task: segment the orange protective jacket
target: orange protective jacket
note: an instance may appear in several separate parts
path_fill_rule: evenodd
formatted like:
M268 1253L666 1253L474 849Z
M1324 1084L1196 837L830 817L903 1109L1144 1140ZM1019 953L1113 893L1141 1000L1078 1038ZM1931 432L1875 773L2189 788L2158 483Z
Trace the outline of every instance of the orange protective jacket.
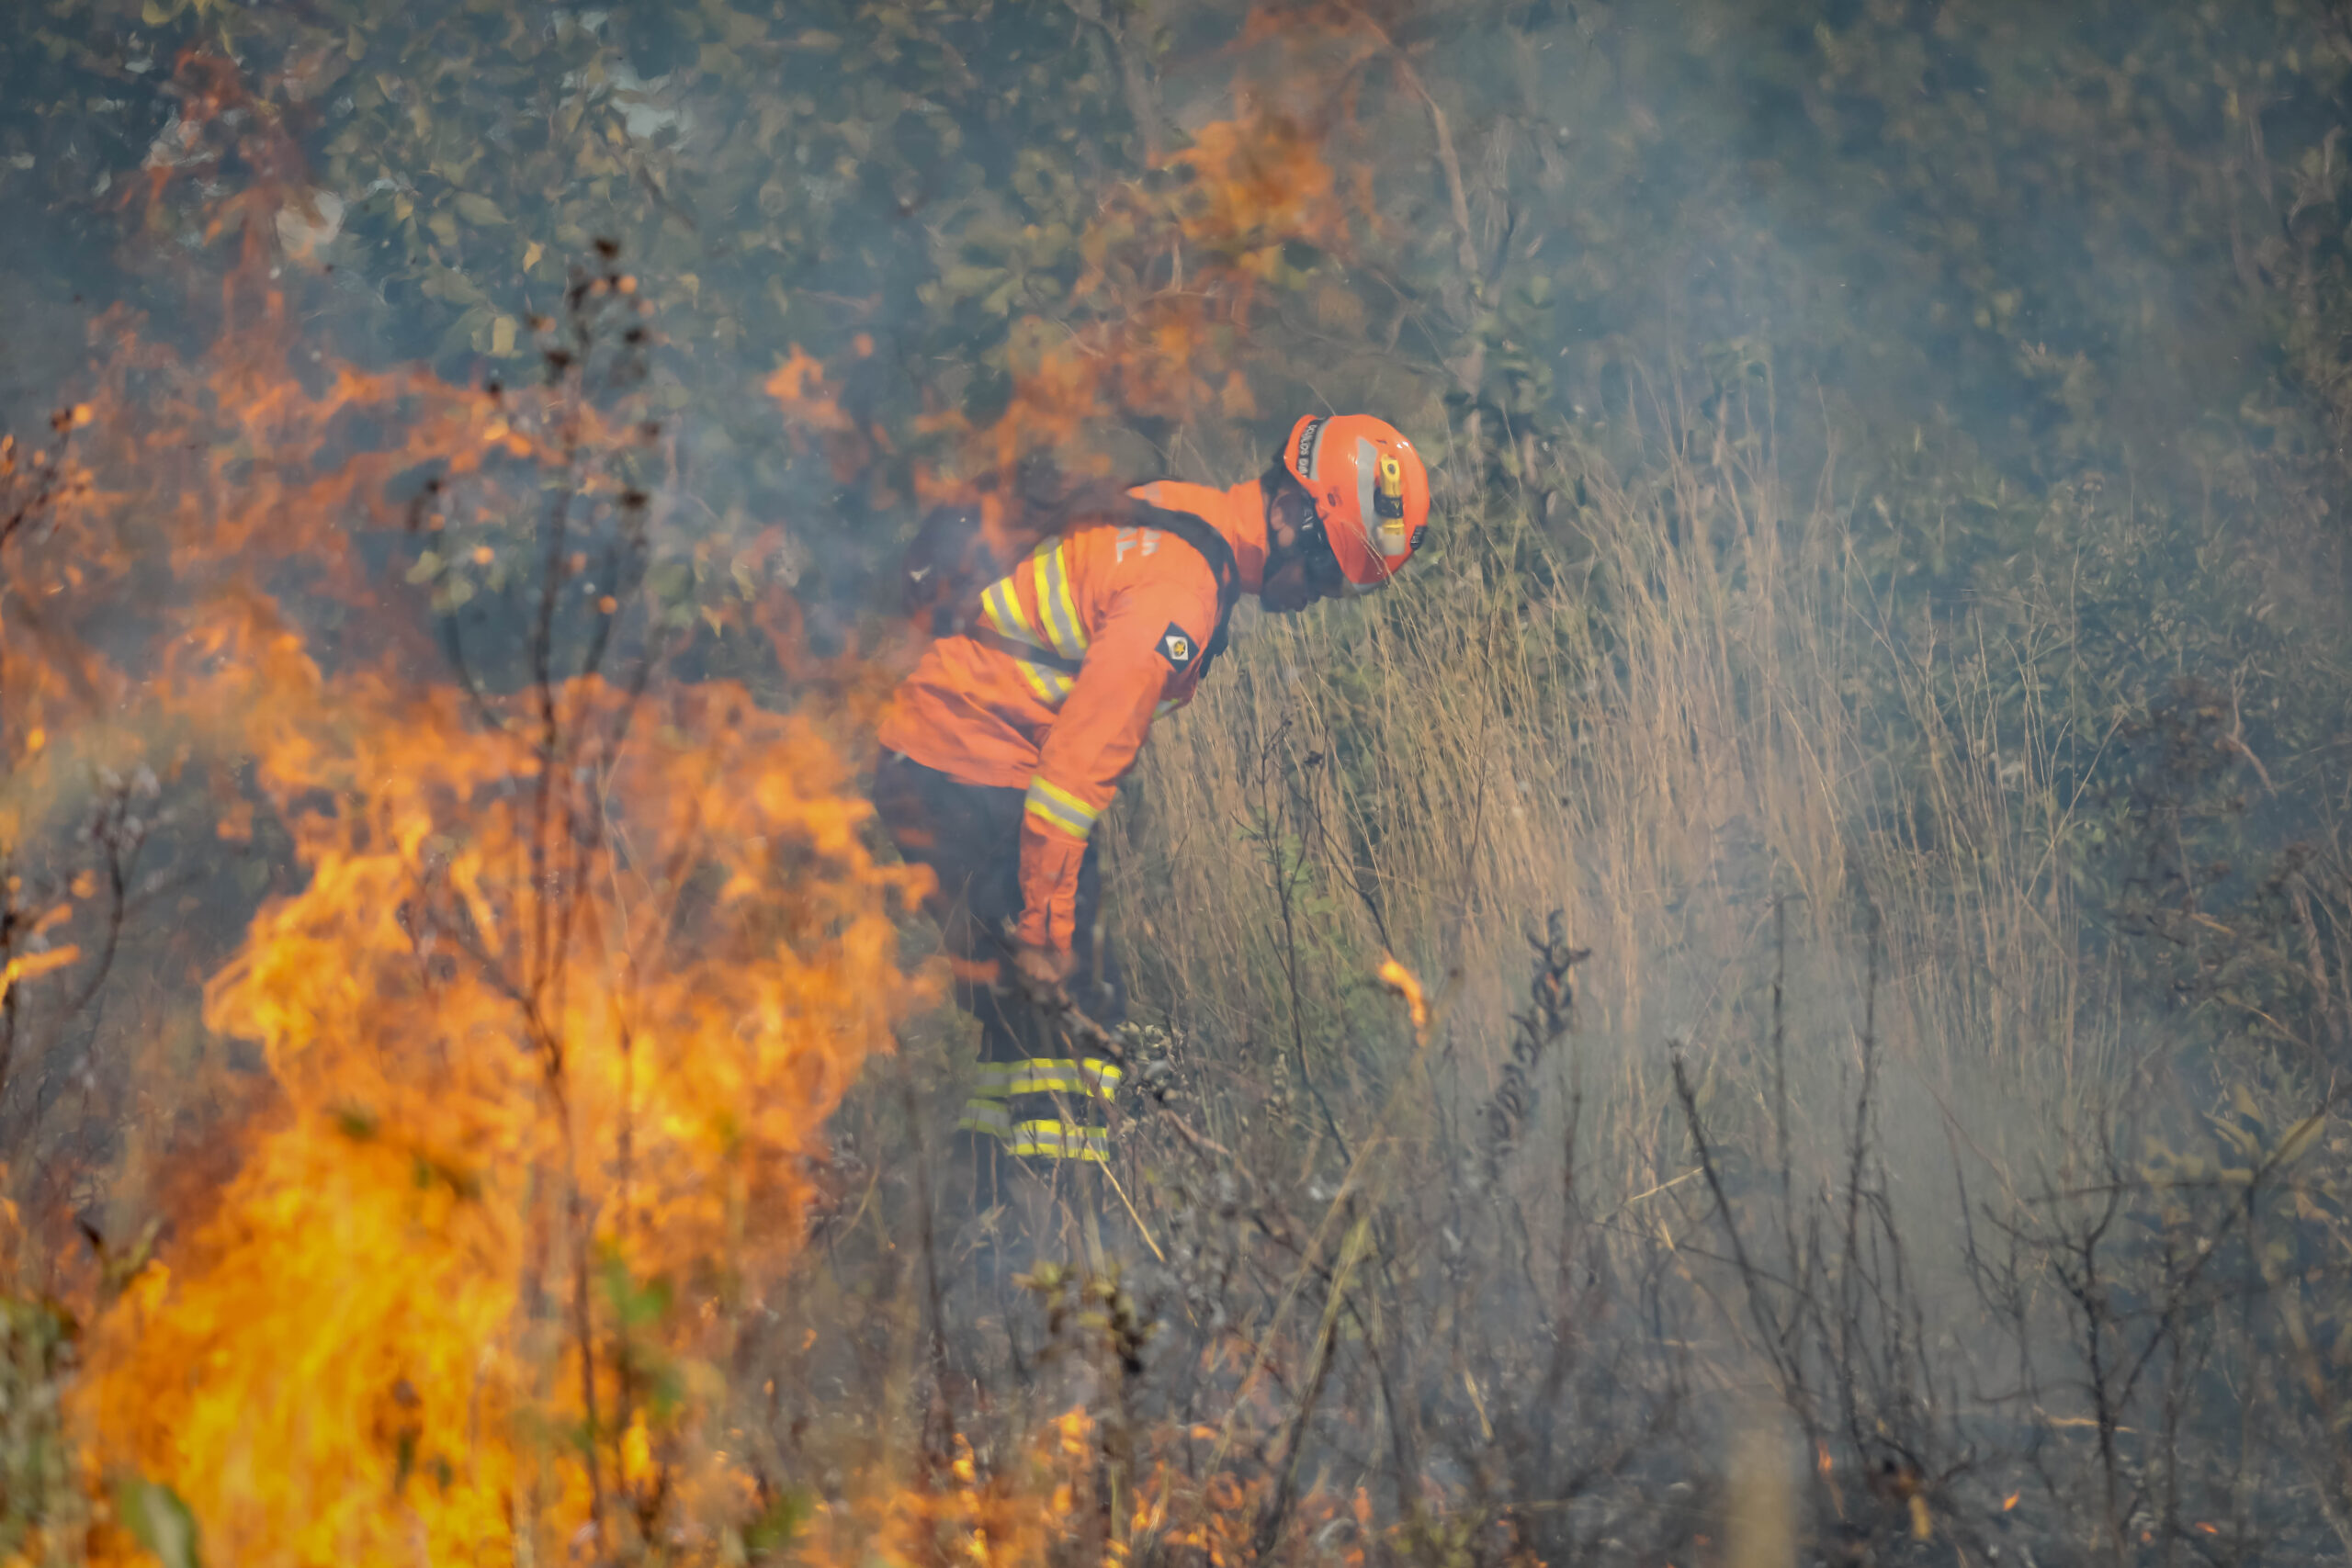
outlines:
M1017 939L1027 944L1067 952L1072 942L1078 872L1092 827L1135 760L1155 717L1190 701L1199 681L1204 647L1216 629L1217 591L1214 572L1196 549L1158 531L1107 523L1079 525L1046 540L982 594L980 622L994 637L938 638L893 695L879 729L880 744L962 782L1027 792L1019 856L1023 905ZM1137 487L1131 493L1155 506L1201 516L1232 546L1242 592L1261 588L1268 541L1260 485L1254 479L1227 491L1168 480ZM1016 656L1023 645L1077 668L1077 673Z

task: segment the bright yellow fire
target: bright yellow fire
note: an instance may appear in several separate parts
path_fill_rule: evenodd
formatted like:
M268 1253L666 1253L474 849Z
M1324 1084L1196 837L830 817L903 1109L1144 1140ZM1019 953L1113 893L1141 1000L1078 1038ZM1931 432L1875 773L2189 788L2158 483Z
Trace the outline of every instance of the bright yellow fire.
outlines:
M89 432L92 482L27 570L63 610L153 632L143 651L87 652L25 694L56 791L73 787L58 750L171 741L189 781L213 769L223 840L269 813L293 842L294 884L264 904L203 995L209 1030L260 1044L271 1084L225 1187L161 1192L185 1227L96 1312L74 1411L97 1483L159 1483L186 1500L213 1561L256 1563L560 1561L575 1546L608 1554L657 1533L673 1552L712 1556L752 1510L749 1475L718 1438L727 1359L752 1284L790 1266L824 1120L904 1012L931 996L897 969L898 928L917 874L875 863L851 767L814 719L774 712L736 684L572 675L470 693L416 629L418 601L370 581L356 538L369 525L400 525L384 481L420 464L481 493L474 513L412 517L426 566L486 584L540 567L529 522L548 482L577 474L587 508L615 503L607 470L578 460L636 437L554 390L495 395L414 375L294 377L266 317L205 366L184 367L124 338ZM554 558L566 592L601 615L624 612L591 566ZM357 456L337 450L329 427L356 412L400 437ZM16 966L10 983L74 960L62 947ZM135 712L129 735L69 711ZM304 628L323 621L346 634L320 649Z
M672 1561L738 1561L762 1499L729 1423L728 1365L757 1285L793 1265L825 1120L903 1015L938 998L897 969L898 931L919 874L876 863L843 739L727 682L630 681L623 670L474 687L453 679L422 613L426 594L552 575L601 615L627 616L628 601L579 558L540 554L530 519L551 487L578 480L584 506L615 506L616 485L591 458L638 438L637 427L550 389L497 394L424 376L301 363L264 244L285 193L263 182L227 199L249 254L222 295L232 323L211 359L187 365L115 321L97 396L62 416L82 455L53 536L10 564L56 624L116 627L103 651L16 617L0 627L20 678L6 693L19 787L0 818L11 844L100 760L169 751L176 784L212 795L223 842L268 818L291 839L293 866L203 989L207 1028L261 1047L268 1087L222 1095L236 1158L225 1181L166 1174L153 1195L175 1220L156 1259L113 1273L96 1292L72 1412L95 1491L152 1483L184 1499L212 1562L254 1564L601 1561L653 1543ZM1071 440L1080 424L1126 411L1251 412L1231 344L1287 239L1340 245L1351 211L1306 131L1271 117L1200 131L1182 195L1105 209L1075 292L1096 308L1081 335L1017 332L1015 399L999 427L962 431L965 472ZM1270 1483L1185 1457L1198 1431L1144 1434L1134 1474L1102 1495L1102 1436L1077 1408L989 1472L961 1447L943 1486L877 1470L819 1509L796 1550L812 1562L1034 1561L1072 1531L1098 1530L1107 1555L1148 1535L1225 1562L1250 1557ZM821 367L797 351L768 385L801 440L822 443L845 474L882 438L840 413ZM1283 1528L1289 1560L1359 1562L1373 1534L1370 1501L1308 1490ZM280 135L216 62L186 123L237 138ZM403 506L391 481L424 468L482 495L470 516L441 499ZM0 988L76 964L86 942L10 963ZM407 595L358 541L406 533ZM1425 1034L1430 1011L1417 979L1391 958L1382 967ZM1154 275L1167 237L1203 251L1187 282ZM134 1556L130 1534L101 1524L97 1556Z
M1394 956L1384 953L1377 974L1379 979L1405 1000L1417 1036L1426 1035L1430 1011L1424 991L1418 978Z
M212 1028L261 1040L286 1104L171 1273L153 1267L99 1326L84 1407L106 1461L173 1483L204 1523L208 1548L237 1562L479 1561L560 1551L571 1533L621 1530L657 1485L668 1493L743 1487L697 1426L716 1403L743 1269L787 1261L801 1225L801 1157L867 1054L886 1047L897 981L888 896L901 875L867 861L844 767L815 735L723 688L684 693L639 716L649 739L618 751L578 806L612 820L611 839L552 867L572 846L533 834L538 803L529 753L468 719L452 695L411 702L320 684L321 707L289 723L264 763L272 792L299 824L309 887L267 908L207 1000ZM627 1320L657 1282L690 1286L721 1311L639 1329ZM625 698L587 685L567 694L581 722L612 725ZM295 800L322 787L340 796L334 812L300 811Z

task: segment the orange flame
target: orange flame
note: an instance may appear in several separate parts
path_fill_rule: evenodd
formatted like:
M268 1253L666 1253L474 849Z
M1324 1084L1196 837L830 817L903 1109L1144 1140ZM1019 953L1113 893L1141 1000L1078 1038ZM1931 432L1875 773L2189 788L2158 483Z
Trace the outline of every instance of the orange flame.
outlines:
M109 1459L176 1485L225 1557L365 1562L463 1553L503 1540L547 1552L597 1514L603 1487L650 1496L740 1486L695 1424L714 1401L728 1319L662 1325L666 1353L683 1359L688 1406L648 1438L643 1390L599 1371L640 1296L664 1280L710 1279L791 1256L807 1190L800 1160L865 1055L886 1048L898 981L890 908L909 879L867 859L847 769L806 724L766 713L728 687L665 694L639 716L650 739L605 759L594 805L625 832L563 866L533 819L547 786L507 733L475 724L455 694L400 694L374 680L316 681L306 710L267 721L259 771L311 873L307 888L267 906L207 999L211 1028L260 1041L288 1107L174 1265L100 1324L84 1408ZM624 1451L605 1469L541 1434L626 1419ZM561 694L574 723L616 729L628 694L589 682ZM299 803L323 788L338 800L325 815Z
M1417 1036L1425 1036L1429 1026L1430 1010L1422 987L1417 977L1392 955L1385 953L1377 973L1379 979L1405 1000Z
M485 393L416 373L291 372L283 335L235 333L210 361L185 366L123 333L86 417L88 475L41 536L12 543L17 577L65 626L109 624L120 632L102 652L14 615L0 624L0 654L39 677L6 682L6 734L21 737L14 836L72 795L87 758L175 747L172 788L214 792L225 845L267 817L300 872L266 900L202 993L209 1030L259 1044L270 1089L219 1094L236 1168L188 1168L149 1198L178 1220L177 1238L97 1303L72 1411L97 1476L135 1475L174 1489L218 1561L360 1563L482 1555L560 1559L582 1536L616 1554L642 1529L707 1556L750 1510L751 1478L725 1437L726 1366L752 1275L786 1268L797 1249L823 1121L901 1013L933 994L898 973L896 918L915 897L915 874L872 860L852 770L816 719L764 709L741 685L556 676L507 695L448 680L424 610L547 576L579 607L639 625L610 568L533 550L538 495L574 483L585 507L620 505L619 455L644 440L639 417L547 391ZM357 536L371 525L403 552L406 585L379 581ZM3 986L78 962L73 943L11 961ZM404 509L389 481L422 468L440 478Z
M766 380L763 389L780 404L789 421L821 432L843 432L852 428L851 422L826 387L823 365L792 344L788 356Z
M67 966L77 961L81 955L78 948L69 944L42 953L23 954L9 960L0 970L0 1000L4 1000L18 981L36 977Z
M110 320L116 352L58 434L89 432L52 536L14 547L24 602L55 606L52 626L0 618L1 700L20 790L0 838L33 833L92 761L160 747L224 845L291 843L232 954L204 963L203 1019L210 1032L259 1045L266 1087L207 1085L206 1165L179 1161L147 1200L173 1218L162 1256L99 1285L73 1411L96 1477L151 1479L185 1499L215 1561L356 1562L624 1555L653 1535L677 1558L729 1558L756 1506L726 1375L753 1280L792 1264L826 1117L899 1016L934 995L895 972L896 917L916 895L915 877L871 859L850 767L820 720L764 709L741 684L571 677L514 692L447 680L430 618L542 572L616 625L633 613L627 589L515 525L560 479L610 506L612 474L553 469L639 439L635 417L541 393L491 394L418 372L289 366L285 295L266 247L324 224L279 117L217 62L196 61L175 138L141 184L158 203L233 164L255 172L206 231L242 235L245 256L221 290L232 330L211 360L186 365ZM1248 326L1295 240L1339 252L1361 215L1300 119L1260 110L1199 131L1164 185L1122 191L1082 238L1069 324L1016 324L1012 405L986 432L934 412L943 469L981 475L1117 413L1249 412ZM795 1546L811 1562L1031 1561L1099 1519L1100 1438L1080 1408L980 1460L959 1437L944 1484L912 1487L886 1465L851 1479ZM1251 1560L1275 1478L1235 1463L1201 1470L1169 1430L1120 1484L1105 1560L1148 1538L1222 1562ZM845 411L823 364L796 346L764 389L844 473L892 456L890 435ZM1272 1551L1283 1561L1361 1564L1376 1547L1370 1499L1307 1489ZM1431 1010L1418 978L1387 954L1379 968L1425 1041ZM1262 1453L1284 1416L1238 1408L1219 1441ZM81 963L86 942L10 964L1 986ZM743 580L773 546L717 557L716 581ZM71 642L55 626L118 627L104 649ZM439 479L410 503L390 481L424 468ZM917 469L906 478L944 496L960 481ZM407 581L378 581L388 538Z
M1012 389L1001 412L984 427L974 427L959 411L933 408L915 426L934 444L903 482L922 502L970 501L983 485L1003 486L1024 458L1048 455L1068 470L1102 474L1107 459L1088 436L1123 419L1250 418L1258 411L1248 371L1250 324L1260 294L1285 276L1285 248L1299 242L1339 254L1349 250L1351 224L1370 215L1369 199L1343 200L1322 139L1294 116L1255 107L1236 119L1202 126L1189 147L1161 161L1173 181L1119 186L1077 240L1079 272L1051 313L1012 319L1002 350ZM827 367L797 346L765 385L795 433L820 435L842 482L863 468L877 491L897 487L877 470L896 449L878 426L860 426L827 388ZM862 334L849 345L853 358L871 352Z

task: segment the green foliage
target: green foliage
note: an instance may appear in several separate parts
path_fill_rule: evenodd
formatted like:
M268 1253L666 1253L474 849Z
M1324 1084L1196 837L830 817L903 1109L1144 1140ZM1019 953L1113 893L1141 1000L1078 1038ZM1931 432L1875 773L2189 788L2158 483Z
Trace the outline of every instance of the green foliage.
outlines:
M780 1561L802 1531L813 1506L808 1495L797 1491L780 1492L769 1501L762 1512L741 1533L741 1544L746 1553L754 1560Z
M83 1515L77 1458L65 1436L62 1400L74 1360L74 1325L62 1310L47 1302L0 1297L0 1551L53 1561L67 1550Z
M135 1477L123 1481L115 1490L119 1515L136 1540L166 1568L200 1568L197 1521L187 1505L168 1485Z
M684 1398L683 1372L664 1350L655 1330L668 1318L673 1307L674 1290L668 1279L635 1280L618 1255L608 1250L600 1261L599 1285L614 1322L614 1356L626 1394L642 1401L657 1422L670 1415Z

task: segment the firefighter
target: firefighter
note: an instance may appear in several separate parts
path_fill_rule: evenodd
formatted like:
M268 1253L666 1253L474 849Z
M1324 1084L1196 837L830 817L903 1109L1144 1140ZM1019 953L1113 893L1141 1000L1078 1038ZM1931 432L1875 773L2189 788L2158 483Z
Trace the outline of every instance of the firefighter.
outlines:
M938 881L931 908L957 971L957 1002L982 1024L981 1077L958 1122L980 1201L992 1203L1008 1156L1024 1164L1103 1161L1119 1066L1072 1039L1070 1009L1107 1029L1124 1019L1125 992L1101 932L1099 867L1091 833L1157 717L1187 704L1225 637L1225 622L1242 592L1278 614L1383 586L1422 543L1429 506L1428 473L1413 446L1388 423L1364 415L1303 417L1263 477L1226 490L1163 479L1080 507L1008 572L986 583L963 630L937 638L893 695L879 729L876 811L905 858L931 866Z

